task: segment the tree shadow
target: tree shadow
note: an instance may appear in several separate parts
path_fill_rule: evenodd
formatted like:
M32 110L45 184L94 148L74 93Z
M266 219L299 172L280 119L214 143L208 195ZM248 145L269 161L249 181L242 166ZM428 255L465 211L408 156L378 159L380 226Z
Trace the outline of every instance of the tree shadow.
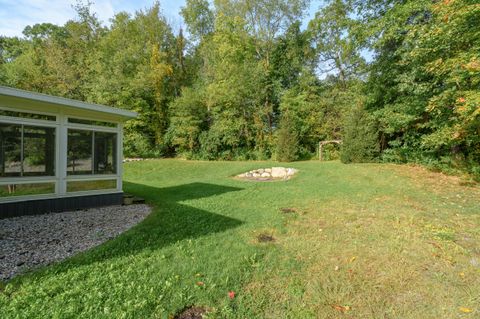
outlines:
M154 206L151 214L142 222L118 237L86 252L73 257L57 265L55 272L60 272L69 268L103 261L114 258L136 254L149 250L157 250L182 240L197 238L211 234L222 232L237 227L243 223L242 221L179 203L182 201L220 195L230 192L242 190L241 188L202 183L194 183L164 188L159 188L146 185L125 182L125 189L129 192L142 197L146 199L147 203Z

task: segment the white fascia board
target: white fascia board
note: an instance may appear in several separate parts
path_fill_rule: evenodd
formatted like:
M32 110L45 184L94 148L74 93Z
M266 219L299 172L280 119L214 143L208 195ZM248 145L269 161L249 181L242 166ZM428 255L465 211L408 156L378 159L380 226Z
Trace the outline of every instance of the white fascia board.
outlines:
M136 118L138 114L134 112L118 108L95 104L88 103L76 100L53 96L49 95L12 88L3 86L0 86L0 95L8 96L36 101L70 107L78 109L114 115L122 117L125 120Z

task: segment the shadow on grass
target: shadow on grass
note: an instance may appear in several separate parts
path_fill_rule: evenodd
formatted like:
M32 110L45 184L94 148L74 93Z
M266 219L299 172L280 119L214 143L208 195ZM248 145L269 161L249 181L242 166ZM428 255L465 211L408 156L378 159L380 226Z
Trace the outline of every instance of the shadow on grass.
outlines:
M229 192L243 190L239 188L203 183L194 183L164 188L158 188L145 185L125 182L125 188L128 192L145 198L148 204L154 205L153 211L144 221L120 236L104 244L85 253L80 254L65 261L50 269L57 273L67 270L72 267L104 261L113 258L136 254L148 250L153 251L186 239L192 239L211 234L221 232L237 227L243 223L238 220L179 203L182 201L220 195Z

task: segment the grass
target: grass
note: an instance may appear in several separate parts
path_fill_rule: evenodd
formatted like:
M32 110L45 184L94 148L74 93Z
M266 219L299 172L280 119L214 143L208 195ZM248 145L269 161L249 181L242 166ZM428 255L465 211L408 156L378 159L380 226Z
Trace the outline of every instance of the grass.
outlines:
M191 305L210 308L210 318L479 318L480 311L480 187L462 186L460 179L426 171L418 167L373 164L343 165L337 162L301 162L288 165L300 169L298 176L287 182L245 182L229 177L242 172L273 165L265 162L197 162L174 160L157 160L125 164L125 190L143 197L154 206L154 212L142 223L112 241L61 263L16 278L0 287L0 318L168 318ZM273 236L273 241L258 242L260 235ZM233 301L228 295L229 290L236 293Z

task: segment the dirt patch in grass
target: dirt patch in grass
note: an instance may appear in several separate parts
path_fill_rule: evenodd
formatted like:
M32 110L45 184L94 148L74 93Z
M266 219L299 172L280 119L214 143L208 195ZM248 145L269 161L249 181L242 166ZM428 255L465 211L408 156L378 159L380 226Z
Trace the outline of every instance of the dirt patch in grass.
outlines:
M202 319L205 314L207 313L207 309L204 307L196 306L192 306L183 310L178 314L174 316L174 319Z
M280 211L285 214L293 214L298 212L296 208L288 207L283 207L285 208L281 208Z
M275 238L271 235L265 234L261 234L257 236L258 243L259 242L263 243L268 242L274 242L275 240Z

